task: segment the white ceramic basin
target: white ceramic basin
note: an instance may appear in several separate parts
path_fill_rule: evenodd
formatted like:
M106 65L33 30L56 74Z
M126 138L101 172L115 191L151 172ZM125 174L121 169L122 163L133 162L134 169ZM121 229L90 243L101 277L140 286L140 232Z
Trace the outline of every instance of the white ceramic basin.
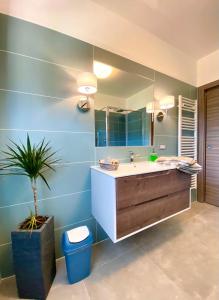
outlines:
M134 163L128 163L120 164L118 170L114 171L109 171L102 169L98 166L92 167L92 169L99 171L113 177L119 177L135 175L140 174L149 173L167 170L174 169L176 168L175 164L169 164L167 165L161 164L154 162L136 162L138 163L132 162Z

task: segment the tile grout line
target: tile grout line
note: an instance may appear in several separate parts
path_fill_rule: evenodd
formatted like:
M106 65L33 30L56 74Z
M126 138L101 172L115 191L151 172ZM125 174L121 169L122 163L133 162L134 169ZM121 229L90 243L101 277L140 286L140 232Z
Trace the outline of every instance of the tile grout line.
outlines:
M87 221L94 219L91 217L90 218L84 219L78 222L73 223L63 226L54 228L54 232L57 231L58 231L65 228L69 226L73 226L84 222ZM13 244L11 242L7 242L7 243L0 244L0 247L4 247L5 246ZM96 242L95 244L97 244ZM58 257L57 259L59 259Z
M11 51L2 49L0 49L0 53L1 52L12 54L14 55L23 57L28 59L42 62L48 64L54 65L60 67L62 67L66 69L82 72L85 70L82 69L74 68L66 65L55 63L51 61L46 60L44 59L31 56L23 54L16 52Z
M93 219L91 216L90 218L84 219L78 222L72 223L64 226L58 227L57 227L53 230L56 231L60 230L69 226L74 226L74 225L82 223L86 221L93 220Z
M7 242L7 243L0 244L0 247L7 246L7 245L11 245L11 242Z
M91 190L92 189L89 189L85 190L72 193L67 194L63 194L51 197L43 198L37 200L40 202L46 201L48 200L57 199L62 197L66 197L78 194L90 192ZM29 202L25 202L9 205L5 206L1 206L0 209L7 208L15 206L24 205L33 203L33 201L27 201Z
M85 291L86 294L89 300L91 300L91 296L90 295L87 287L86 284L85 280L82 280L82 283L84 287Z
M97 265L96 270L105 266L110 263L111 263L116 260L123 256L124 255L128 254L130 251L130 253L135 250L141 247L136 243L134 243L134 247L130 249L129 247L128 249L123 251L122 253L106 262L104 262L98 266ZM107 238L103 240L98 243L95 243L93 246L99 245L98 244L111 239Z
M68 165L72 166L70 165L85 164L92 164L96 162L92 160L90 161L77 161L73 162L75 161L70 162L56 163L52 163L51 165L55 167L70 166ZM12 167L8 169L12 169L15 170L20 168Z
M18 56L19 56L30 59L31 60L39 61L45 63L53 65L67 69L80 72L84 72L85 70L86 69L81 69L73 67L66 65L61 64L46 60L42 58L39 58L24 54L17 52L7 50L3 49L0 49L0 53L1 52L12 54ZM143 66L144 68L149 69L153 72L153 78L149 77L148 76L148 75L141 74L137 74L137 75L150 81L151 81L153 85L155 82L155 70L149 67L142 65L141 63L135 62L136 63L139 65ZM94 47L96 46L91 45L93 49L93 60L94 58ZM90 71L92 71L91 68Z
M40 94L27 92L15 90L6 89L0 88L0 92L3 92L14 93L28 95L40 97L44 98L48 98L53 100L56 101L60 101L69 99L74 97L75 96L71 97L63 98L52 96Z
M175 286L181 291L189 296L193 297L192 296L194 295L191 295L185 290L177 283L169 276L168 271L167 273L164 269L163 270L160 266L153 258L149 257L148 258L152 263L156 265L161 272L163 274L169 279L174 286ZM140 245L139 244L140 249L144 251L143 247Z
M168 135L156 134L155 137L167 137L176 138L179 136L173 135Z
M97 242L97 221L95 219L95 239Z
M159 263L155 262L157 261L152 258L154 257L148 256L148 259L157 266L162 273L170 280L173 284L174 285L178 288L179 288L180 291L182 291L187 294L187 295L192 297L194 295L192 295L185 290L177 283L170 277L168 272L166 272L166 270L161 267ZM141 251L145 251L145 249L141 246L143 245L139 244L139 248ZM200 242L202 242L201 239Z
M77 164L92 164L96 161L90 160L92 161L81 161L69 162L65 162L61 163L51 164L54 166L58 166L56 167L61 166L65 166Z
M53 130L37 129L29 129L13 128L0 128L0 131L10 131L27 132L38 132L55 133L60 133L77 134L89 134L94 135L95 133L90 131L86 132L87 131L82 132L84 131L76 131L60 130Z

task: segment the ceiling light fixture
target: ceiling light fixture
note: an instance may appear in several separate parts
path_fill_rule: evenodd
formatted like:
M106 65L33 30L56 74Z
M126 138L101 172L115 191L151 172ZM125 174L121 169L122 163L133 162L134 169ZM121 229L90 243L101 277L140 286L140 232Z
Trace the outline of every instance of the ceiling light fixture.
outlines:
M94 61L93 68L94 73L97 77L97 78L101 79L105 79L105 78L109 77L112 72L112 67L103 63L96 61Z

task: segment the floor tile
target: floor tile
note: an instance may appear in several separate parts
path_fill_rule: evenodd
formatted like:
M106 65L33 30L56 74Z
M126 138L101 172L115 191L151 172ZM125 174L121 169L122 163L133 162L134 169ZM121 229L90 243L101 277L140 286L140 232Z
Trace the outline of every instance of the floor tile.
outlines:
M125 299L130 300L208 300L219 300L219 208L207 204L193 203L191 210L185 212L118 243L114 244L109 240L96 244L93 248L92 271L88 278L76 284L70 285L67 280L65 262L64 258L57 260L57 273L48 297L49 300L109 300ZM18 299L16 288L15 277L0 281L0 300Z
M155 263L143 256L141 252L137 249L133 249L133 250L121 257L115 259L108 264L104 265L92 273L85 281L89 294L91 299L99 300L106 299L104 300L130 299L143 300L147 299L154 300L165 300L176 299L180 300L191 299L187 294L176 286L173 281L168 278L163 271L159 269Z
M0 298L1 300L12 299L18 299L16 284L16 281L14 276L11 277L6 279L3 279L0 283Z
M80 282L72 285L68 284L63 284L63 285L56 288L51 289L47 298L47 300L89 300L90 298L88 294L85 286L83 281Z
M115 244L109 239L103 242L98 244L93 247L92 267L92 271L101 266L104 264L110 263L114 259L124 255L129 251L136 248L137 246L134 236L133 238L127 239L122 241Z
M150 251L145 247L142 251L146 257L150 257L165 273L172 280L180 287L194 298L201 299L206 299L211 294L213 286L218 284L219 276L219 256L215 250L209 245L204 244L200 239L200 238L183 231L182 233L166 243Z

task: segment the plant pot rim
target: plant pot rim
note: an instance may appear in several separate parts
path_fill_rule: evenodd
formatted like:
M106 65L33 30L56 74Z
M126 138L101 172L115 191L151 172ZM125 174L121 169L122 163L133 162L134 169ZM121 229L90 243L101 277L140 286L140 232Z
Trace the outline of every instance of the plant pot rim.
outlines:
M32 230L24 229L20 229L16 228L18 229L11 231L14 232L26 233L30 233L32 234L42 232L45 228L47 224L48 223L55 217L53 216L48 216L48 218L41 227L42 228Z

